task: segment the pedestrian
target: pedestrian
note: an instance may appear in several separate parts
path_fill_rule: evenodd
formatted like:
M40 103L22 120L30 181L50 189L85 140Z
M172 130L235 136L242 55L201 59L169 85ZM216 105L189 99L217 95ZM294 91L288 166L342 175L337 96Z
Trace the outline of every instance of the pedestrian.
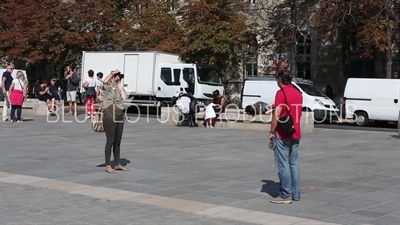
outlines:
M213 93L213 103L217 106L214 106L215 114L216 112L216 117L212 119L212 126L214 127L216 123L216 119L218 118L220 114L225 112L225 107L226 101L225 97L220 94L219 90L215 90Z
M208 99L206 102L205 117L206 124L207 128L214 128L213 124L212 123L213 120L216 116L215 112L213 107L218 106L212 102L212 99Z
M28 91L27 90L27 81L26 81L24 73L22 71L18 71L15 79L13 79L12 83L9 90L10 94L11 113L10 118L11 116L11 122L23 122L21 118L22 110L22 106L24 101L27 96ZM17 112L17 116L15 118L15 112Z
M38 99L39 97L39 95L37 95L36 89L40 89L41 84L41 80L39 79L37 79L33 87L32 92L34 96L34 98Z
M127 96L122 84L121 80L124 76L119 70L115 70L110 73L105 79L104 84L101 88L103 97L104 98L101 103L101 107L103 112L103 123L104 131L106 135L105 154L105 158L106 172L111 173L115 173L115 170L129 171L120 162L120 151L121 141L123 133L124 123L124 110L123 101ZM111 147L113 150L115 169L111 167L110 159L111 155Z
M69 111L68 115L77 115L77 104L76 100L77 96L77 90L79 82L79 78L75 72L75 65L70 65L66 67L67 75L66 77L67 81L67 90L66 94L67 100L69 103Z
M83 87L87 90L85 91L86 99L86 106L87 118L90 119L95 116L96 112L96 108L95 104L96 102L96 98L97 90L96 92L97 81L98 80L94 79L94 72L93 70L89 70L88 73L88 78L83 85Z
M273 114L270 133L268 139L274 146L274 156L280 182L279 185L279 196L270 200L272 203L283 204L291 204L293 199L295 201L300 201L300 175L298 155L298 151L301 135L300 121L302 113L302 104L303 100L302 95L291 83L292 77L289 72L281 71L276 76L277 83L280 88L277 92L275 98L275 108Z
M11 108L10 101L10 94L9 89L11 85L13 80L12 73L13 72L15 68L13 64L10 63L7 67L6 71L3 73L2 78L2 90L4 98L3 107L3 114L2 112L3 120L4 122L8 121L9 117L9 112Z
M328 97L333 100L334 96L334 92L332 87L328 84L325 88L325 90L324 94Z
M102 87L104 83L102 79L103 79L103 73L101 72L99 72L95 75L97 76L96 85L96 92L99 93L100 87Z

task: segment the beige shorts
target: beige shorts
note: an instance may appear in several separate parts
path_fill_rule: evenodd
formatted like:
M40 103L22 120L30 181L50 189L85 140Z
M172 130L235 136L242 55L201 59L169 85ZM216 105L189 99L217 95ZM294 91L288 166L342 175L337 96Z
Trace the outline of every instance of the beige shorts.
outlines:
M77 91L67 91L66 93L66 97L68 102L76 102Z

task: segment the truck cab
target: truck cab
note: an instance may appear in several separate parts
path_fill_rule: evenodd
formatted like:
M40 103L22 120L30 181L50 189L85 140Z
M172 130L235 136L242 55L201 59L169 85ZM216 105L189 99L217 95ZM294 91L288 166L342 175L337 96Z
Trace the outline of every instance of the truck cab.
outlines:
M157 71L157 86L156 97L158 101L167 101L183 92L192 94L199 102L203 102L213 97L213 91L218 90L222 93L224 93L224 88L222 82L221 70L217 67L212 65L181 63L159 63Z

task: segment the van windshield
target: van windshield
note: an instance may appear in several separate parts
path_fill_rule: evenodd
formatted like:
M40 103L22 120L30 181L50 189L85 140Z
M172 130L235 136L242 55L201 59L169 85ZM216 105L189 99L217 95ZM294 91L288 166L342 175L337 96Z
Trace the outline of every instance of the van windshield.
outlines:
M319 90L312 85L301 83L296 83L297 85L298 86L307 94L311 96L324 97L326 96Z
M198 82L202 84L206 84L210 85L221 86L222 84L221 76L220 75L218 71L213 69L207 69L201 68L203 69L198 69Z

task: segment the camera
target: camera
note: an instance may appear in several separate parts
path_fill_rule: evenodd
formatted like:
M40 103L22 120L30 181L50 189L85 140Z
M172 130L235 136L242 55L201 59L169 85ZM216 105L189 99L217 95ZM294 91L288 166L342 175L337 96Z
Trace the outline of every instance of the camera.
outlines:
M113 75L115 76L113 77L117 77L117 76L121 79L125 78L124 77L124 74L118 73Z

